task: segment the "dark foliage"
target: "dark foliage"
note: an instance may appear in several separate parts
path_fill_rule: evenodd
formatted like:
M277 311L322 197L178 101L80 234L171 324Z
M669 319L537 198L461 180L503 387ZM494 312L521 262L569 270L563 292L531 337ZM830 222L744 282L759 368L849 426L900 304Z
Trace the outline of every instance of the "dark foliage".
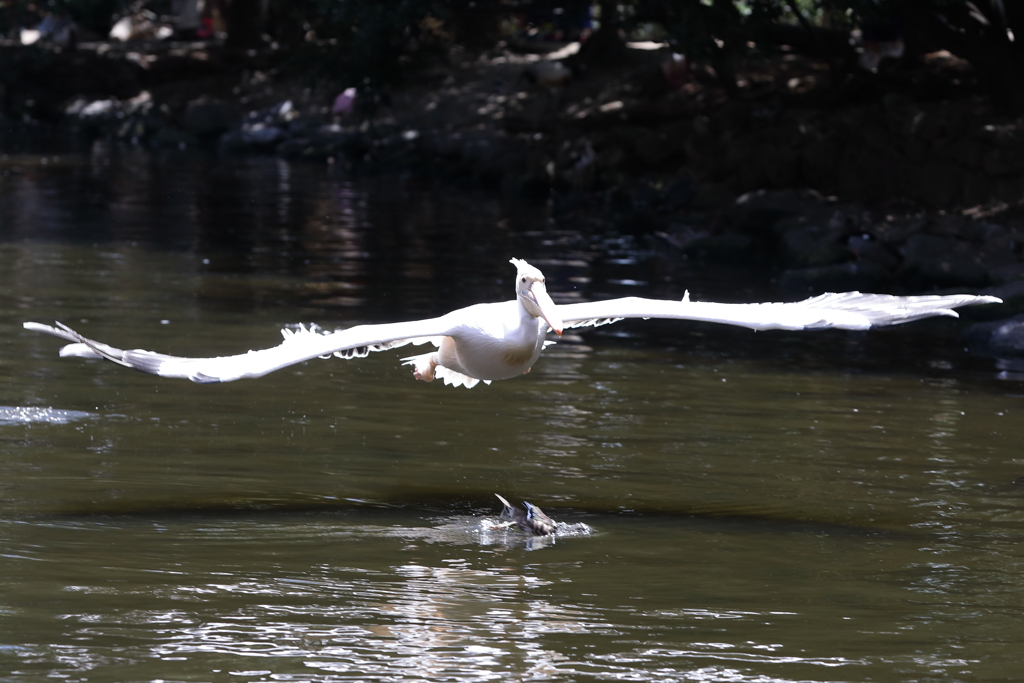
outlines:
M645 25L658 25L675 49L713 68L728 93L736 94L735 66L754 43L760 47L782 44L826 61L837 81L854 67L856 55L849 39L853 29L860 29L866 38L876 31L903 38L909 57L942 48L970 62L995 101L1008 109L1024 113L1024 2L1000 0L708 0L566 0L558 5L568 12L586 14L586 6L599 6L603 23L586 55L590 61L612 61L621 33ZM539 0L272 0L266 5L260 0L234 0L228 13L229 45L242 48L258 47L267 35L322 73L343 74L355 84L373 88L399 79L405 66L421 50L448 40L481 49L497 42L498 17L552 11L553 4ZM128 0L52 0L45 11L69 14L81 25L103 35L115 17L129 9ZM0 16L5 32L31 25L33 19L26 3L8 2ZM170 10L168 0L150 0L145 6L161 14Z

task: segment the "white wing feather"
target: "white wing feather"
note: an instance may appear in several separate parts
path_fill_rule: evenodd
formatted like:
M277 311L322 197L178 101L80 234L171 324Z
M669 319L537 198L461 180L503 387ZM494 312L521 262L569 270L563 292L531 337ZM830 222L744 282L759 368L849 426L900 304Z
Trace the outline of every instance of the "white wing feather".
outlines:
M681 301L657 300L632 297L595 302L560 305L559 311L567 327L595 326L627 318L644 318L680 319L713 322L747 327L756 330L782 329L789 330L807 330L832 328L864 330L874 327L898 324L933 316L958 316L954 308L966 305L1001 302L997 297L966 295L934 295L901 297L890 295L847 292L825 294L799 302L781 303L727 304L691 301L688 295Z
M104 358L125 366L164 377L183 378L200 383L213 383L260 377L276 370L314 358L334 355L344 358L363 357L371 351L380 351L414 343L428 343L457 331L460 326L459 310L438 318L409 322L358 326L334 332L322 333L315 327L281 330L285 340L276 347L232 356L204 358L184 358L142 350L122 350L84 337L65 325L57 322L57 327L30 322L23 323L26 329L42 332L75 342L61 349L61 356Z

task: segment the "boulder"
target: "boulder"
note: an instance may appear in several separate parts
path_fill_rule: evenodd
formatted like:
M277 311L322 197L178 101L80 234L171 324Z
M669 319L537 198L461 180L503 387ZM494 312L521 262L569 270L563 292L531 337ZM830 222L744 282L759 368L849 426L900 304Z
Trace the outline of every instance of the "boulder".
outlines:
M119 126L125 115L120 102L115 99L90 100L83 98L77 98L64 111L65 116L73 120L84 130L92 131L97 133L107 131Z
M1019 234L1011 233L1005 233L988 240L977 249L978 262L990 270L1006 266L1013 266L1018 264L1018 256L1017 251L1021 243Z
M682 248L683 253L688 257L706 263L733 265L745 265L756 262L761 259L763 253L759 248L760 244L748 235L735 233L722 234L698 237L686 243Z
M789 189L787 190L758 190L746 193L737 198L728 215L731 223L739 230L752 233L762 233L771 230L775 223L785 217L807 213L819 207L824 201L820 194L811 189Z
M878 263L867 261L855 261L825 266L789 269L783 272L779 279L779 286L785 291L802 294L818 294L828 292L857 291L878 291L884 289L890 281L891 275L887 269Z
M244 142L256 148L269 148L274 146L280 142L285 138L286 134L284 130L278 126L266 125L262 123L244 125L241 130L241 137Z
M998 356L1017 356L1024 355L1024 314L1007 319L974 324L965 333L965 338L970 346L990 354Z
M903 178L909 196L929 206L940 207L950 206L962 200L962 196L968 174L967 169L952 162L934 161L917 165Z
M149 144L158 148L164 148L183 149L197 146L199 142L197 138L172 126L165 125L157 128L153 134L149 139Z
M875 263L891 273L896 271L900 264L899 258L875 237L866 233L862 235L856 235L847 239L846 245L858 260L867 261Z
M780 243L780 253L784 266L800 268L826 266L851 260L855 254L841 241L845 234L844 230L812 225L791 230L783 234Z
M639 129L635 136L633 144L633 150L638 159L644 164L650 166L658 165L675 156L681 154L684 150L685 139L669 132L659 130Z
M903 273L913 285L924 286L953 287L957 286L984 287L989 281L987 269L979 263L975 249L968 243L954 238L923 234L917 234L908 239L904 248Z
M693 189L693 194L691 200L691 207L698 209L719 209L733 205L735 198L735 194L724 184L712 182L697 183Z
M1015 263L1007 265L1001 265L989 268L988 272L990 281L996 286L1003 285L1018 281L1024 281L1024 263Z
M186 108L182 123L185 130L194 135L201 137L209 137L218 136L230 129L237 123L239 117L233 106L225 100L201 98L189 102Z

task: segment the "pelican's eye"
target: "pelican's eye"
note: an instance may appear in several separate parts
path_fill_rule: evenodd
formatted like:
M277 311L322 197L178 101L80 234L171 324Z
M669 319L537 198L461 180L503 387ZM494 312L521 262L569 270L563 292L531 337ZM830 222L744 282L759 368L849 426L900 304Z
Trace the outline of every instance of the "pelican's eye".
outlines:
M527 279L524 275L521 280L522 283L526 283L527 281Z

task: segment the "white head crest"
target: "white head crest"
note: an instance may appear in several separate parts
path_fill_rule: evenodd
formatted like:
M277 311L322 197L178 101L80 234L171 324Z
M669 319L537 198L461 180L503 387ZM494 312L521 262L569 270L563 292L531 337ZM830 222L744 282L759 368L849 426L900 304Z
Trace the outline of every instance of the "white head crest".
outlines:
M517 268L517 276L525 276L533 280L542 281L544 280L544 276L541 271L524 260L516 258L511 258L509 262Z

